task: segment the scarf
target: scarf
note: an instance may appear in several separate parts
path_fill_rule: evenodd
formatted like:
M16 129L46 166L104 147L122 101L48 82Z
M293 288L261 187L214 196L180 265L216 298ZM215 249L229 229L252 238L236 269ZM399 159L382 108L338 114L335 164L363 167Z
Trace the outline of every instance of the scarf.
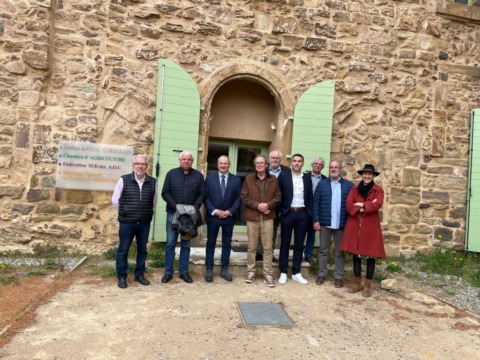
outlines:
M363 197L366 201L366 198L368 194L372 188L374 184L374 183L373 179L369 184L365 185L363 179L359 184L357 188L359 192Z

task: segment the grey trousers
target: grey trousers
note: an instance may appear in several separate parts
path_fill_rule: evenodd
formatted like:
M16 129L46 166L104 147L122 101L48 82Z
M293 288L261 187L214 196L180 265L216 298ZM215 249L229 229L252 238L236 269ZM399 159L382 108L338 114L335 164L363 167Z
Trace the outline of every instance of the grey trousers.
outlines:
M339 250L340 245L343 235L344 229L332 229L325 227L321 227L320 232L320 245L318 255L318 259L319 267L318 276L326 277L327 273L327 269L328 253L331 243L333 236L334 246L334 254L335 264L334 279L343 279L344 273L344 269L345 261L343 252Z

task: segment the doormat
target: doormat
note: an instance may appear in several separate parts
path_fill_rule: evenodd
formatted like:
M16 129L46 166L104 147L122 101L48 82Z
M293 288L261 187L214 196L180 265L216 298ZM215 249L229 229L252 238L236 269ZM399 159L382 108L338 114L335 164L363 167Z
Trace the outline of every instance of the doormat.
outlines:
M280 326L293 327L293 322L289 318L282 307L279 303L255 302L237 302L243 321L246 326Z

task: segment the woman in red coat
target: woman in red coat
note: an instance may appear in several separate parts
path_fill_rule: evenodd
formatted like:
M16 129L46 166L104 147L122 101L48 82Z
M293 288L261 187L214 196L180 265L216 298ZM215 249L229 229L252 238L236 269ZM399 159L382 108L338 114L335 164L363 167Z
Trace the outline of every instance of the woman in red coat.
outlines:
M373 178L379 175L374 166L370 164L365 164L364 168L356 172L362 176L362 180L358 186L353 187L350 191L346 201L346 209L349 214L344 231L340 250L351 253L353 260L353 266L355 278L354 282L348 290L351 294L363 290L363 297L371 297L371 283L375 268L375 258L382 258L386 257L380 223L380 219L379 210L383 203L384 196L384 192L382 188L374 183ZM366 276L364 287L361 286L361 267L362 257L367 257L367 263Z

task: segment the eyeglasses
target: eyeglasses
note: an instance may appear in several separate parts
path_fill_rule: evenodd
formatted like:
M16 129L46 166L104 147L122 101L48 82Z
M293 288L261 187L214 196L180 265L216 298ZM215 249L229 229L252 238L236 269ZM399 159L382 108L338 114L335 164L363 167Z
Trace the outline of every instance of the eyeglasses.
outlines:
M281 158L279 157L269 157L269 159L276 160L281 160Z
M135 166L147 166L147 164L145 163L134 163Z

